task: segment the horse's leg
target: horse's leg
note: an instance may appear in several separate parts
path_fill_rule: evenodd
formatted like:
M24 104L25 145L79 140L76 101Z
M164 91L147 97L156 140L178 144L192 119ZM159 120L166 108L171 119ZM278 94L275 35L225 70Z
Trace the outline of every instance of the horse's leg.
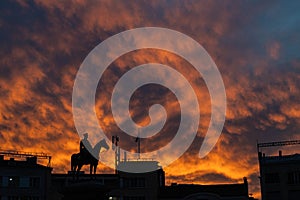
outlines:
M90 163L90 176L92 180L92 175L93 167L92 163Z
M94 167L94 174L96 174L97 164L96 164L92 167Z
M75 170L74 169L74 161L75 163L74 158L72 154L71 159L71 171Z
M75 179L76 167L77 166L73 163L72 162L71 160L71 172L73 177L73 181Z
M75 178L75 172L76 168L75 159L73 155L71 157L71 172L73 177L73 181Z
M82 167L82 164L78 164L77 167L76 176L78 181L79 175L79 173Z

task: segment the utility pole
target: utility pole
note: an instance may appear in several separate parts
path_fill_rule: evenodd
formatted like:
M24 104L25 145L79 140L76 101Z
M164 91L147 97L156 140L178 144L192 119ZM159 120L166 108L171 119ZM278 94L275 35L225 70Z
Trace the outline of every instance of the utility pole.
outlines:
M139 130L138 131L138 136L136 137L135 142L137 142L137 147L138 159L140 159L140 142L141 140Z
M112 136L112 148L115 152L115 174L119 173L118 172L118 168L117 170L119 164L120 158L120 149L118 145L119 140L119 136L115 135L116 136Z

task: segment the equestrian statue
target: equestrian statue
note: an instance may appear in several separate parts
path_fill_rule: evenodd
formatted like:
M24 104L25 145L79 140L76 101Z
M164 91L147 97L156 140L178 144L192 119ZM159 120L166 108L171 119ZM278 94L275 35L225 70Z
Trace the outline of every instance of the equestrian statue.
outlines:
M105 139L103 139L97 143L93 148L88 140L88 133L83 133L84 138L80 141L80 152L75 154L72 154L71 159L71 170L73 173L78 175L83 165L90 165L90 174L96 174L96 171L99 159L100 159L99 154L102 147L108 150L109 148L108 144L107 144Z

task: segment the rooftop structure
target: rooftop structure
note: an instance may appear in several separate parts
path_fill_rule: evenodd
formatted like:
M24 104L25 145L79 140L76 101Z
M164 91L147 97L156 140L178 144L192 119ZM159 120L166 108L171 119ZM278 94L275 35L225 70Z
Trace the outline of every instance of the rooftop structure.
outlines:
M260 173L261 192L262 196L262 200L280 200L285 199L294 200L298 200L300 196L300 154L284 155L281 150L279 152L277 156L266 156L261 150L262 148L267 147L274 147L292 145L300 145L300 140L295 140L293 141L285 141L277 142L263 143L257 144Z
M48 161L48 162L47 166L50 167L51 163L51 156L47 155L46 153L28 152L12 150L4 150L0 149L0 155L2 160L5 158L3 157L16 158L25 159L35 157L33 158L40 159L47 159Z
M162 168L157 161L143 159L118 161L118 169L116 174L95 174L91 175L82 173L76 174L73 171L65 174L51 174L52 168L37 163L38 155L43 156L39 154L19 153L0 155L0 200L17 199L50 200L102 199L113 200L140 199L138 200L194 199L220 200L225 199L248 200L248 185L246 177L243 183L219 185L174 184L170 186L165 186L165 174ZM123 170L129 168L140 169L144 170L149 168L149 172L130 173ZM3 158L13 154L14 158L5 159Z
M37 163L37 158L36 154L18 154L15 152L4 152L2 151L0 155L0 200L19 199L47 200L50 200L51 196L50 190L51 186L51 174L52 168L38 164ZM6 155L15 156L10 158L6 159ZM13 157L20 158L27 158L24 160L20 159L18 160Z

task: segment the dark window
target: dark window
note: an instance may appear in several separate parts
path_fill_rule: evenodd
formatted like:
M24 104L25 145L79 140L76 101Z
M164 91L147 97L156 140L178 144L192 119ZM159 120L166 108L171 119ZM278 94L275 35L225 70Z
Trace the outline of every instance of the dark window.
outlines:
M21 199L19 200L39 200L39 197L35 196L24 196L19 198Z
M145 197L143 196L124 196L124 198L122 199L127 200L145 200Z
M298 190L290 190L288 193L288 199L291 200L299 200L300 195L300 191Z
M300 184L300 171L295 171L297 172L289 172L288 175L288 184Z
M266 198L264 199L273 200L282 200L281 193L279 192L267 192L266 194Z
M145 178L124 178L123 180L123 184L124 188L141 188L145 187Z
M29 180L30 187L37 188L41 187L40 186L40 178L38 177L30 177L30 182Z
M17 196L8 196L8 200L18 200L21 199Z
M8 179L8 187L19 187L20 183L20 177L14 176L9 176ZM12 197L13 199L13 196Z
M265 178L265 183L279 183L280 181L279 174L277 173L266 173Z
M30 187L29 186L29 177L20 177L20 183L19 187L26 188Z

